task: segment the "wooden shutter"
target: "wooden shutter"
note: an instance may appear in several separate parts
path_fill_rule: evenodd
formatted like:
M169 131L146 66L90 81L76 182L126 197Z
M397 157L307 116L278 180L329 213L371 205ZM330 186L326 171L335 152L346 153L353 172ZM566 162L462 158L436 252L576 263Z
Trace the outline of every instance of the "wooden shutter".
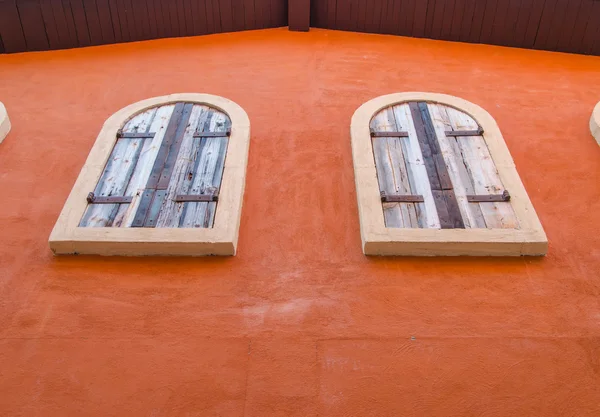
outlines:
M421 102L410 102L392 106L380 111L371 121L371 136L386 228L519 228L510 200L510 191L504 188L483 137L484 133L476 121L464 112L441 104Z
M88 206L80 223L80 227L198 227L209 228L213 226L231 126L229 117L216 109L203 105L188 103L175 103L147 110L131 118L117 135L117 140L98 184L88 197Z

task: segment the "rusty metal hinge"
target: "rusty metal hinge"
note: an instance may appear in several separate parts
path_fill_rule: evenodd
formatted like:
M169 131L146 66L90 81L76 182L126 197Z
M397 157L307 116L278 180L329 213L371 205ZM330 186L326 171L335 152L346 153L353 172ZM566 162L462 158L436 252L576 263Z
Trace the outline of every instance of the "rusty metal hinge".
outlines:
M463 130L447 131L445 132L446 136L455 137L476 136L481 136L484 132L483 128L480 127L476 130Z
M380 194L382 202L393 203L393 202L406 203L417 203L424 202L424 199L422 195L400 195L396 194L392 195L388 195L385 191L381 191Z
M219 132L202 132L196 131L193 136L194 138L211 137L230 137L231 133L231 132L230 128L225 131Z
M218 201L218 195L177 195L174 200L176 202L214 202Z
M467 195L467 201L470 202L508 202L512 199L509 193L506 189L502 194L480 195Z
M125 133L121 131L123 130L119 130L117 133L117 138L136 139L149 139L154 138L155 134L156 133L149 133L151 132L143 133Z
M94 192L90 192L87 197L87 202L90 204L124 204L131 203L132 199L132 196L107 196L109 197L101 196L95 196Z
M393 131L395 132L377 131L371 129L370 133L372 138L373 137L408 137L409 135L407 131Z

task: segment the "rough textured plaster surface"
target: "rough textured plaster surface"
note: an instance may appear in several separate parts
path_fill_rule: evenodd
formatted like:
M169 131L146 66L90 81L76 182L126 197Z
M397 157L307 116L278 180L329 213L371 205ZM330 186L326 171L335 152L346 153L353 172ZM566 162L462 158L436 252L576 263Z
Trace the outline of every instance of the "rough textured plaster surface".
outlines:
M600 58L372 35L319 31L292 33L281 29L43 53L0 56L0 97L11 110L12 136L0 146L0 415L7 416L412 416L600 416L600 203L600 149L589 137L590 110L600 97ZM224 259L141 259L82 257L54 258L47 247L48 235L104 120L119 108L147 97L193 90L229 97L248 112L253 128L237 257ZM362 255L349 136L350 116L361 103L390 91L437 91L465 98L487 109L499 124L523 182L549 237L550 251L545 259L465 259L369 258Z

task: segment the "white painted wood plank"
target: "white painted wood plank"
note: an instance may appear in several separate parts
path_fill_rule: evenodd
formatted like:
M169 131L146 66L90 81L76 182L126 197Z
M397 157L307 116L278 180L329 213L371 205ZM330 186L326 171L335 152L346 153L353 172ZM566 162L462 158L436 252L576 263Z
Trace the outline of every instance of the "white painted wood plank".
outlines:
M457 142L463 156L463 160L473 182L475 194L500 194L505 190L484 138L480 136L470 136L468 137L458 137ZM487 228L518 228L518 223L514 211L510 202L500 202L496 203L479 203ZM474 130L478 128L478 124L468 115L456 109L448 107L447 112L450 122L455 130Z
M457 140L464 140L453 137L447 137L445 132L449 130L454 130L447 113L447 107L440 104L429 103L428 106L432 119L436 134L453 186L455 194L464 223L466 228L485 228L486 224L479 203L469 203L466 196L470 194L475 194L472 181L464 163Z
M133 139L123 138L117 140L103 173L94 192L98 196L123 196L127 186L137 165L142 149L144 139ZM117 204L89 204L80 224L87 227L107 227L113 224L121 205ZM151 109L134 116L123 128L124 133L146 132L157 110Z
M425 202L421 205L422 209L422 228L441 228L440 223L432 193L426 169L414 125L411 112L408 104L402 104L393 106L396 122L406 130L409 134L407 152L405 155L408 163L407 166L410 170L414 179L414 193L422 195Z

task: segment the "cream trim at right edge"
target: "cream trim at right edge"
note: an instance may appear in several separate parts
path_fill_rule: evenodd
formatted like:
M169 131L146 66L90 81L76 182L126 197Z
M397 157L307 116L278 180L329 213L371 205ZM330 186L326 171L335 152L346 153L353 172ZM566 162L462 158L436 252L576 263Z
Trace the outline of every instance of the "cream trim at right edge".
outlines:
M2 142L9 132L11 128L11 124L5 107L1 101L0 104L0 143L3 143Z
M592 115L590 121L590 128L592 135L596 140L599 145L600 145L600 101L595 107L592 113Z

